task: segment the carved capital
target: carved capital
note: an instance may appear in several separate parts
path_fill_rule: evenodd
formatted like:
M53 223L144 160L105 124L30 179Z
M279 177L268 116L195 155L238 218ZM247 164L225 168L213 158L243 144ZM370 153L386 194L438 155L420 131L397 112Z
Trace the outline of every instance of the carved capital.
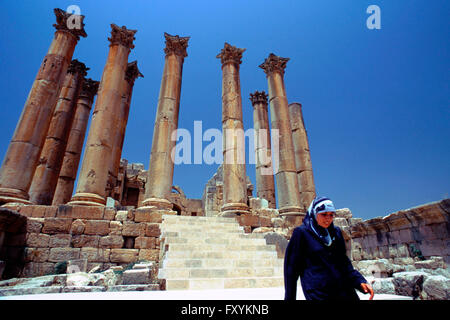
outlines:
M268 104L267 97L268 99L267 93L266 95L265 91L260 92L258 91L253 92L255 93L250 93L250 99L252 103L253 106L258 103L262 103L266 105Z
M222 66L223 65L227 63L233 63L237 65L241 64L242 54L246 49L244 49L238 48L227 43L225 43L224 47L221 51L216 57L221 59Z
M259 67L263 69L267 76L268 76L275 72L279 72L282 75L284 75L284 70L286 67L286 65L289 60L289 58L284 58L277 56L272 53L270 53L269 57L265 59L264 63L262 63Z
M164 33L165 40L166 46L164 49L164 51L166 55L175 54L175 55L183 57L183 58L187 56L187 52L188 42L190 38L191 37L179 37L178 35L174 36L171 35L167 33Z
M73 59L75 60L72 60L68 68L67 72L73 74L79 73L82 77L85 77L87 75L87 71L91 68L87 68L85 64L81 62L80 63L77 59Z
M84 29L84 25L83 21L84 19L84 15L79 15L67 13L67 12L59 8L55 8L54 11L56 18L56 24L53 25L57 31L62 31L67 32L75 36L78 41L81 37L88 37Z
M86 97L91 100L93 100L94 97L97 93L99 86L99 82L97 81L95 81L90 78L86 78L83 83L82 90L81 88L80 96L82 96Z
M125 79L130 83L133 83L137 77L144 77L142 73L139 70L137 65L137 61L132 61L134 62L128 63L125 75Z
M135 47L133 43L135 39L134 35L138 31L136 30L127 29L125 26L120 27L114 24L111 24L111 37L107 39L111 42L110 46L117 44L123 45L124 46L130 49L132 49Z

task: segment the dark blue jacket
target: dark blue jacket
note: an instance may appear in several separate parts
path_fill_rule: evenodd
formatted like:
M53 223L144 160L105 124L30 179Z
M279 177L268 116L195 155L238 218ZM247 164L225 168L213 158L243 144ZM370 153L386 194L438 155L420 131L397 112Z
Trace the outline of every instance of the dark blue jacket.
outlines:
M345 243L340 229L332 225L327 229L333 241L329 247L325 245L311 228L311 223L315 223L315 230L318 225L307 215L300 227L295 228L286 250L284 265L285 295L285 300L295 300L296 296L298 276L300 278L304 295L307 300L360 300L354 289L360 290L360 284L368 281L356 270L353 267L350 260L346 254Z

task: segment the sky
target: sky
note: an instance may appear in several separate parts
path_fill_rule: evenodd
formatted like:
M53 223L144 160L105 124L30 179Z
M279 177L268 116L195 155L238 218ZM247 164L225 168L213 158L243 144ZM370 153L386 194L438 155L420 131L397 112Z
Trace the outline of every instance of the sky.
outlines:
M221 130L222 92L222 75L220 59L215 58L226 42L246 50L243 55L240 73L244 129L253 128L253 110L248 96L255 91L268 91L266 74L258 67L270 53L289 58L284 77L288 102L301 102L308 137L317 195L330 197L338 208L349 208L355 217L367 219L447 198L450 191L450 40L450 2L446 0L369 0L259 0L197 1L193 0L105 1L12 1L0 0L0 159L4 157L36 74L53 38L55 19L52 8L66 9L75 4L85 16L85 30L89 37L79 40L73 57L89 66L88 77L100 80L108 52L111 23L138 30L129 62L136 60L144 78L138 78L135 83L122 156L130 162L141 163L148 169L157 103L164 63L164 32L174 35L190 36L188 54L184 61L179 120L179 127L194 133L194 121L201 121L203 130L214 128ZM217 170L218 164L210 164L176 164L173 184L180 186L189 198L201 198L205 185ZM378 5L380 29L369 29L367 21L373 22L373 11L367 12L369 5ZM255 185L255 166L247 163L247 175ZM204 149L210 142L203 142Z

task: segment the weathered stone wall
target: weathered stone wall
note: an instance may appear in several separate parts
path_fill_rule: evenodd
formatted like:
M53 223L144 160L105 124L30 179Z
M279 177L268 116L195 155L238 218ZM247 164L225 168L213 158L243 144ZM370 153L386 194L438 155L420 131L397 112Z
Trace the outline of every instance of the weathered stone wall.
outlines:
M26 217L25 217L14 211L6 208L0 207L0 279L17 276L23 267L22 263L23 247L25 243L25 233ZM17 245L15 248L10 248L7 244L11 242L13 238Z
M375 218L365 221L361 221L343 228L345 231L351 235L352 241L352 259L355 261L377 259L393 259L401 263L401 260L408 261L412 258L427 259L433 256L439 256L443 257L447 264L450 263L450 199L446 199L441 201L435 202L396 212L384 217Z
M20 277L32 277L55 273L55 268L58 263L79 259L87 259L87 271L97 266L104 270L115 265L125 266L140 261L159 261L160 232L160 224L165 211L157 211L146 209L134 209L123 211L101 207L73 206L48 206L22 205L14 209L27 218L23 232L7 237L4 242L3 249L9 252L13 252L23 250L23 269Z

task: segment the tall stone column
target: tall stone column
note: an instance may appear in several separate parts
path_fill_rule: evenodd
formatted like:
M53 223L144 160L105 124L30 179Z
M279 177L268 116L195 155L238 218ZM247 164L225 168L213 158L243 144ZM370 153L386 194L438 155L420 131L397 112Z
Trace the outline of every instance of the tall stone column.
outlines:
M183 67L184 59L187 55L186 51L190 37L185 37L173 36L165 33L165 62L158 101L149 166L148 175L146 186L145 199L141 204L145 207L153 206L159 209L171 210L174 205L168 200L171 192L173 182L174 162L172 158L172 153L177 142L171 138L178 128L178 120Z
M76 101L76 109L71 129L69 135L67 145L53 199L52 205L57 205L66 204L71 199L78 170L81 155L90 114L94 98L97 93L99 82L89 78L84 80L81 91Z
M278 169L276 174L277 194L280 214L291 215L295 215L304 212L301 205L300 200L294 149L290 124L288 103L285 90L284 79L284 72L288 59L279 57L271 53L259 67L265 71L268 81L272 129L277 129L279 133L279 157Z
M68 204L77 205L102 206L106 204L106 187L108 179L108 173L112 159L113 144L115 143L115 134L120 122L120 111L122 95L121 89L127 66L129 53L134 48L133 41L136 30L130 30L123 26L121 28L114 24L111 24L111 38L107 39L111 42L109 52L99 87L97 99L95 105L81 169L78 180L76 192Z
M122 82L122 98L119 119L121 119L117 132L116 130L115 142L113 146L111 167L109 174L109 190L110 196L114 197L114 188L116 183L119 170L122 151L128 119L133 88L134 86L135 79L143 76L140 72L137 66L137 60L128 64L125 76Z
M223 140L223 204L221 208L221 216L230 216L244 214L249 212L247 201L247 190L245 160L245 147L240 80L239 70L241 62L242 54L245 50L225 43L224 47L216 57L221 59L222 67L222 118Z
M300 201L303 208L306 211L308 207L316 195L311 160L308 139L302 112L302 105L299 103L291 103L289 106L290 120L293 140L297 173L300 195Z
M77 60L72 60L65 77L47 135L33 179L29 192L31 202L35 204L44 205L51 205L61 168L70 131L74 117L76 106L76 101L82 87L88 68L82 63Z
M250 99L253 106L253 116L256 145L256 175L257 197L267 199L270 208L276 208L275 187L272 162L271 140L268 110L267 93L256 91L250 94Z
M28 191L34 175L50 124L60 89L73 55L77 43L81 36L86 37L82 21L85 16L75 16L80 22L79 28L69 29L68 19L72 16L61 9L54 9L57 23L53 25L56 29L53 40L40 68L30 91L6 154L0 172L0 204L9 202L30 203Z

